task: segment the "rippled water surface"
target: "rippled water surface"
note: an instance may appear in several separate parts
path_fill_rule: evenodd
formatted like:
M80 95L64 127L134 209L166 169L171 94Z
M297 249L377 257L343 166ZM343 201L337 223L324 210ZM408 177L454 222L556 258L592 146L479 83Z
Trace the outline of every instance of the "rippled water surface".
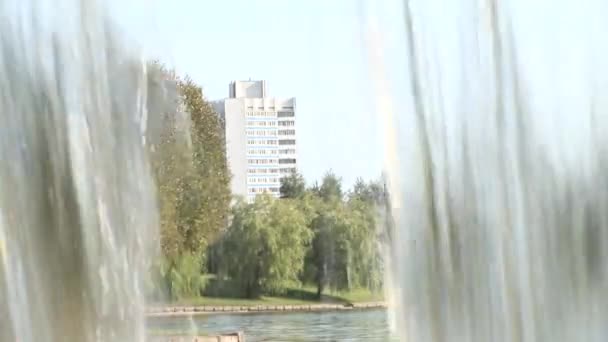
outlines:
M154 320L148 323L151 330L180 333L191 331L195 328L203 334L212 334L225 332L244 331L247 342L273 341L392 341L388 327L386 310L365 310L363 311L335 312L279 313L210 315L191 318L166 318Z

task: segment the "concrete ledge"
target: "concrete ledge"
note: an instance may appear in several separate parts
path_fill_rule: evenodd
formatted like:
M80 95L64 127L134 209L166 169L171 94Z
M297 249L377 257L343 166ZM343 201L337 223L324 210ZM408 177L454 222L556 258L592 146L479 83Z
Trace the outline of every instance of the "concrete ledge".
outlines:
M298 305L264 305L242 306L179 306L157 307L151 307L146 310L146 315L150 317L177 316L187 316L205 314L240 313L277 312L323 311L356 310L386 308L387 306L385 302L366 302L364 303L357 303L335 304L326 303Z

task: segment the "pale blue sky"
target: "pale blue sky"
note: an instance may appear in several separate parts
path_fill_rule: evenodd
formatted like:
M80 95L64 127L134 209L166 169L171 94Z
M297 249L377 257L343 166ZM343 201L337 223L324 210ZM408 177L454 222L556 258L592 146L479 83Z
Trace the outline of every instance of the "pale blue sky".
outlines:
M300 168L308 182L321 178L325 171L330 169L343 178L345 185L350 186L358 176L368 179L379 177L383 164L378 120L375 113L361 28L360 1L348 0L223 0L211 1L189 0L157 0L155 7L155 36L161 38L154 42L164 60L176 67L179 73L187 73L202 86L208 99L226 98L229 81L237 79L266 79L271 96L297 98L299 161Z

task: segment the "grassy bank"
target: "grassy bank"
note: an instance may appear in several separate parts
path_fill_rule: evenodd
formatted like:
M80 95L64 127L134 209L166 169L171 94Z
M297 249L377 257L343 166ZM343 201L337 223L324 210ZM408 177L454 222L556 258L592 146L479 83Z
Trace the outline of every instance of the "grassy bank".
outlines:
M206 296L177 301L171 304L180 305L184 305L201 306L205 305L212 306L244 306L267 305L300 305L324 303L352 303L373 302L382 301L383 297L382 293L374 293L366 289L358 289L350 291L331 293L322 296L321 300L316 298L316 289L309 287L295 288L290 289L284 294L280 296L261 296L260 298L252 299L216 296Z

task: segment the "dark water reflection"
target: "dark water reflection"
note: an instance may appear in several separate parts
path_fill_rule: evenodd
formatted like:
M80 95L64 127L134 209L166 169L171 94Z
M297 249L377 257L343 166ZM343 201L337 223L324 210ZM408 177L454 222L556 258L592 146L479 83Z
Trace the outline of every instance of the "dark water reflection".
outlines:
M196 329L203 334L213 334L227 332L244 331L247 342L272 341L311 341L390 341L396 339L391 339L387 321L387 314L385 310L361 310L363 311L333 312L280 313L246 314L233 314L200 316L192 318L171 318L155 319L149 322L150 329L178 333L182 333Z

